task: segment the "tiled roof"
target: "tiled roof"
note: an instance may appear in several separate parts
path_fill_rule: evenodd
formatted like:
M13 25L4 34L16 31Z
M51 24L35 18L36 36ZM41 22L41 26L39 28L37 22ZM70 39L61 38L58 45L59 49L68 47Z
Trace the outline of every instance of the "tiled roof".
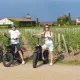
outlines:
M80 20L80 17L75 18L79 20Z
M25 22L28 21L32 21L34 20L23 18L7 18L9 19L17 21Z
M76 20L70 20L74 23L76 23Z
M80 19L80 17L77 17L77 19Z
M57 24L57 22L40 22L40 25L45 25L46 24L50 25Z
M64 18L69 17L65 15L61 15L61 16L58 17L60 18Z

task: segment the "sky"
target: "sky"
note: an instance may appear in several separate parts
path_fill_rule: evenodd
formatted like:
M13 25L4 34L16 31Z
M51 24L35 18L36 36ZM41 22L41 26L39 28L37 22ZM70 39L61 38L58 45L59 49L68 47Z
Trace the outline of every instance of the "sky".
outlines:
M29 13L31 16L32 20L36 20L36 18L39 18L39 21L44 22L42 21L46 22L45 21L51 22L49 21L56 21L58 17L65 14L66 15L68 15L69 11L71 15L71 17L73 20L77 18L78 17L80 17L80 8L79 10L80 6L80 0L0 0L0 18L11 17L24 17Z

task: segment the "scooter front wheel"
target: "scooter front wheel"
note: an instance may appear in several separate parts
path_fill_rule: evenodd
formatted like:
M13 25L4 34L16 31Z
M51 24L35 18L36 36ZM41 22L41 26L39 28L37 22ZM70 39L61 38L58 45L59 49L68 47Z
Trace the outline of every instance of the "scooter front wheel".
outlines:
M2 62L3 56L3 52L1 50L0 55L0 62Z
M6 53L3 57L3 65L6 67L10 67L10 66L13 62L13 55L10 53Z
M38 53L36 51L33 55L33 68L36 68L38 59Z

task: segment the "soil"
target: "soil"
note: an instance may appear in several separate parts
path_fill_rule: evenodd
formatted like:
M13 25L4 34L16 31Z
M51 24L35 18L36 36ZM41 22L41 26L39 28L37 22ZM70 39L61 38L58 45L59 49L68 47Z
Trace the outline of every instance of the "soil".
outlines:
M62 65L58 65L54 64L53 66L48 65L50 64L45 65L39 64L40 65L36 68L33 68L32 65L32 63L27 63L23 65L16 65L12 67L10 67L8 68L3 66L1 62L0 64L0 80L80 80L80 66L72 66Z
M0 63L0 80L80 80L80 66L75 66L61 65L55 64L52 66L48 65L50 64L43 65L42 63L38 63L38 64L37 68L33 68L32 65L32 63L30 62L25 63L27 64L21 65L23 64L19 65L16 65L16 64L11 67L4 67L2 63ZM23 42L24 40L23 45L24 43L23 48L24 54L24 58L28 58L28 57L32 56L33 52L25 38L24 36L23 38ZM64 59L64 56L61 56L61 59ZM79 53L77 56L76 54L76 58L79 54L80 55Z
M28 42L24 36L22 36L23 46L22 44L22 49L24 54L24 58L28 58L33 55L33 52L29 44L28 43Z

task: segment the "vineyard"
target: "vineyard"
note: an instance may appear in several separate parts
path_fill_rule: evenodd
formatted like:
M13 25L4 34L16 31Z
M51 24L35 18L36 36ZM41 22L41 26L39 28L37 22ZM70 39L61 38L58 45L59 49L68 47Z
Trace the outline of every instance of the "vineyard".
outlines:
M62 28L62 29L61 28L58 28L58 29L53 29L53 32L54 32L54 45L57 46L59 52L61 48L62 51L63 49L66 50L66 52L68 52L69 53L69 51L72 51L72 50L78 50L80 48L80 37L79 36L80 36L80 28ZM58 45L58 46L57 46ZM56 48L55 48L56 49Z
M80 62L80 36L79 38L80 34L80 28L52 28L51 31L53 32L54 38L54 42L53 40L54 46L54 52L57 57L59 63L66 64L80 64L79 60ZM33 38L32 39L31 34L35 33L39 33L43 31L43 29L39 28L35 29L21 29L22 34L25 36L28 41L28 42L32 48L33 50L34 48L34 46L37 42L37 38ZM41 43L43 46L44 42L44 41L41 37ZM61 56L58 56L59 55Z
M54 48L56 52L59 52L63 50L66 51L67 48L68 51L77 50L80 48L80 28L51 28L52 33L53 31L54 38L54 42L53 40L54 46L56 48ZM35 28L31 29L33 28L28 29L24 28L26 29L23 28L18 29L21 31L22 35L23 35L27 38L25 39L28 39L30 45L33 46L34 43L35 45L37 38L35 38L35 41L31 36L31 34L35 33L39 33L43 31L43 29L41 28ZM5 36L4 38L3 33L7 33L8 32L7 28L6 31L4 28L1 32L0 30L0 41L5 41L3 43L7 42L5 40ZM41 43L43 44L44 39L43 41L41 38Z
M61 53L64 53L66 55L73 55L73 56L77 54L78 53L79 55L80 51L80 28L51 28L52 33L53 31L54 39L53 41L54 45L54 51L55 55L57 55ZM28 42L28 43L31 47L33 51L34 50L34 46L37 42L37 37L33 38L30 36L35 33L39 33L43 31L43 29L41 28L27 28L23 29L25 28L21 28L19 29L22 34L22 36L24 36ZM1 35L2 34L5 32L9 32L8 31L7 29L2 31L1 30L0 38L0 43L2 41L5 45L5 41L6 42L4 37L2 36ZM40 42L42 46L44 43L44 39L41 38Z
M78 50L80 47L80 36L79 38L80 34L80 28L52 28L51 31L53 32L54 38L54 42L53 40L54 45L55 49L54 47L55 51L56 52L65 51L69 53L69 51L76 50ZM39 28L35 29L21 29L22 34L27 38L25 39L28 39L30 45L33 46L34 43L35 45L37 38L34 40L31 36L31 34L35 33L39 33L43 31L43 29L37 29ZM43 40L41 39L42 44L43 42Z

